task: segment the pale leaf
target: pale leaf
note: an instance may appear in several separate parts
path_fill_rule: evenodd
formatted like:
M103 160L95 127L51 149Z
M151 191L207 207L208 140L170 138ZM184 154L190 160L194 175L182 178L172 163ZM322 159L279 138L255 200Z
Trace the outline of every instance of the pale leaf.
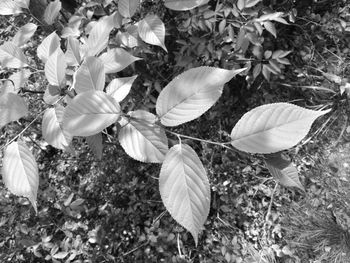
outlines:
M246 113L236 124L231 133L232 145L236 148L242 151L252 153L273 153L288 149L296 145L306 136L310 129L313 122L319 117L329 112L331 110L317 111L311 110L287 103L273 103L257 107Z
M228 70L211 67L199 67L197 68L193 68L181 74L173 79L161 92L158 97L156 104L156 111L162 124L166 126L175 126L196 119L208 110L219 98L221 96L224 84L243 70Z
M94 25L90 33L87 41L86 44L87 51L86 56L93 56L97 55L107 47L110 32L111 32L114 26L113 19L112 17L110 18L107 17L106 19L101 19L97 22Z
M4 94L8 93L12 93L17 94L18 92L15 87L13 83L9 80L5 80L0 82L0 96L2 96Z
M257 21L262 22L269 21L273 21L277 19L275 18L280 18L283 14L283 12L274 12L276 13L271 13L265 14L261 16L257 19L255 20Z
M98 133L112 124L116 122L119 117L121 112L119 104L114 99L114 98L102 91L87 91L76 96L65 109L63 120L63 129L74 136L90 136Z
M4 44L0 46L0 64L2 67L11 68L19 68L26 67L28 66L26 57L21 49L13 43L11 42L5 42Z
M128 52L121 48L113 48L115 49L111 49L104 53L99 57L102 61L105 67L105 73L114 73L118 72L122 70L134 62L141 59L142 58L135 57L128 53Z
M140 3L140 0L119 0L118 3L118 10L119 12L123 17L130 18L134 15Z
M249 8L253 7L258 3L262 1L260 0L247 0L246 5L245 3L245 8Z
M131 77L117 78L113 79L109 84L106 89L106 93L112 96L116 101L120 102L129 94L131 87L133 83L137 77L137 75Z
M72 87L76 90L77 93L82 93L87 91L96 90L103 90L105 83L105 76L104 65L100 58L93 57L87 57L74 75L74 79Z
M46 60L44 71L45 71L45 75L47 79L50 84L56 86L60 86L64 83L65 79L66 67L67 67L64 54L62 50L58 47L55 52L51 54L47 61Z
M60 87L51 85L48 85L48 86L45 91L43 98L44 102L47 104L52 105L56 103L59 99L60 97L61 91Z
M164 129L159 126L160 125L155 124L156 120L156 116L146 111L139 110L137 111L129 112L130 119L128 123L121 128L118 138L121 145L127 154L138 161L156 163L160 163L163 161L168 150L168 140L165 133Z
M276 39L277 36L277 32L275 26L272 22L268 21L264 22L263 24L266 30L272 34Z
M81 58L79 49L80 47L79 40L76 39L72 37L68 37L67 40L67 49L65 55L66 63L70 66L76 66L80 64L81 60Z
M35 32L38 26L32 23L27 23L19 29L13 38L12 41L16 46L20 47L27 43L28 42Z
M23 3L22 5L20 2L20 0L1 0L0 3L0 15L16 15L22 13L22 8L25 7ZM22 1L25 2L27 1ZM28 9L28 4L27 7Z
M197 7L205 4L209 2L209 0L165 0L165 6L170 9L178 11L184 11L193 9Z
M139 35L141 39L147 43L152 45L156 45L162 47L166 52L167 50L164 43L165 35L165 27L163 23L159 18L157 15L147 15L146 17L139 22L138 29Z
M72 140L72 137L67 131L63 130L62 125L64 110L64 106L58 105L54 108L49 108L45 111L42 122L42 131L43 137L47 143L58 149L66 150Z
M13 121L15 121L27 115L28 114L28 110L27 105L24 100L23 98L16 94L11 92L9 93L5 93L0 96L0 128L9 123Z
M56 32L53 32L43 40L37 49L37 54L40 59L45 63L52 53L54 53L59 46L60 48L60 39Z
M39 179L38 168L35 158L27 146L22 142L13 142L7 146L5 150L3 159L2 176L6 187L15 195L27 197L32 204L37 213L37 207L36 202L39 183Z
M74 16L70 17L68 23L66 27L62 29L61 36L62 38L75 37L79 37L81 33L81 32L79 29L79 28L84 17L80 15L72 15Z
M45 22L49 25L52 25L57 17L61 9L61 1L59 0L55 0L50 2L49 3L46 8L44 14L43 18Z
M237 3L237 7L239 10L243 10L245 8L246 0L238 0Z
M177 144L169 150L162 165L159 178L159 189L162 200L166 208L174 219L191 233L197 246L199 232L201 231L209 213L210 205L210 187L206 172L199 158L194 150L189 145L183 144Z

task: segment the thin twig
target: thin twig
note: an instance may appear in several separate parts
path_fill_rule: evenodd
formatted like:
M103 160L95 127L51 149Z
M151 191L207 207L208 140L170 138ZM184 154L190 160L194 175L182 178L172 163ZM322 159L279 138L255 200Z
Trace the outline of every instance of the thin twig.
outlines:
M0 148L0 150L2 150L17 139L19 137L39 118L46 110L46 109L42 110L26 127L19 133L12 139L10 141Z
M181 137L193 140L198 141L215 145L217 145L230 150L234 151L236 150L226 145L227 144L230 142L226 142L222 143L209 140L202 139L186 135L181 134L165 129L165 131L178 137L178 138Z
M132 253L141 248L145 246L150 242L148 241L147 241L143 243L131 250L123 254L123 258L124 257Z

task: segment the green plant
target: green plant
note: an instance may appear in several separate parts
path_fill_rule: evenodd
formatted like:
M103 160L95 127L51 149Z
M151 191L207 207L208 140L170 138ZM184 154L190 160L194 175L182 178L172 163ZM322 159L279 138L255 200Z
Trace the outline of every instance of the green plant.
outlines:
M320 261L340 263L347 262L350 255L350 236L349 232L341 227L332 213L323 208L316 208L305 202L303 205L293 204L290 208L290 213L283 220L286 237L291 246L295 248L299 251L307 252L311 251L316 254L316 259Z
M88 144L98 158L102 158L103 138L107 137L112 143L116 138L127 154L138 161L162 164L159 179L159 189L163 203L174 219L189 231L197 244L198 236L207 218L210 207L210 187L205 168L193 148L182 140L187 139L214 144L232 151L241 151L253 154L272 154L288 149L298 144L307 134L313 122L331 110L310 110L287 103L275 103L257 107L246 113L233 128L229 139L223 143L193 137L175 132L171 128L199 118L219 100L225 84L238 74L245 74L246 68L242 68L238 65L229 69L203 66L191 68L173 79L160 92L154 102L155 112L130 106L124 99L129 95L131 87L137 76L110 79L130 65L142 59L128 52L125 43L136 42L136 46L148 44L158 46L167 51L165 43L165 25L156 14L149 13L140 19L137 26L132 19L140 5L138 0L128 1L120 0L116 6L110 7L112 12L96 21L89 21L86 25L81 17L72 17L67 26L63 28L61 37L55 31L47 36L37 48L37 56L44 64L44 74L49 84L43 98L47 105L22 131L5 144L3 162L3 179L7 187L12 193L27 197L37 212L36 200L39 182L38 167L34 156L24 140L24 134L42 115L42 135L46 142L59 149L69 152L74 152L72 144L74 136L85 137ZM18 93L21 89L22 84L30 74L25 68L32 69L31 62L24 54L21 48L32 36L36 29L35 25L26 23L12 40L4 43L0 48L0 60L3 68L20 69L10 76L6 91L0 96L1 114L1 127L25 117L29 111L25 100ZM253 10L254 18L243 26L233 47L244 55L251 41L256 47L262 43L256 42L264 28L275 36L276 34L272 21L285 22L280 12L261 14ZM296 186L301 188L296 169L291 168L290 162L284 162L279 155L265 156L269 168L276 179L286 186ZM265 63L260 66L265 78L269 79L267 72L278 73L283 61L287 64L288 51L265 51ZM9 8L0 14L6 15L19 13L29 5L19 1L5 1L1 3ZM180 1L166 1L165 6L173 10L192 10L207 1L188 1L189 6L179 5ZM59 12L59 1L53 1L46 10L46 23L53 24ZM254 7L260 1L250 1L244 6L239 0L234 7L237 12ZM113 43L109 35L118 29L120 43ZM80 11L89 17L89 7L99 3L92 2L89 6L82 7ZM168 136L172 138L175 145L169 147L169 140ZM107 130L112 128L117 132L112 135ZM107 2L101 5L105 8L111 4ZM34 69L37 73L42 69Z

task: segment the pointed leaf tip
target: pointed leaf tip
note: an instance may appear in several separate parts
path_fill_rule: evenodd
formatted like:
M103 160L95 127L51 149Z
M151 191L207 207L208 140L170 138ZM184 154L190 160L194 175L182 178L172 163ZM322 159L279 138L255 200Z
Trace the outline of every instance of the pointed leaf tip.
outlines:
M32 204L37 214L37 207L36 202L39 183L39 179L38 168L35 158L29 149L24 142L13 142L6 147L4 154L3 160L2 175L4 183L11 193L15 194L15 195L27 197Z
M208 109L214 105L221 96L224 84L241 71L239 70L229 70L211 67L197 67L186 71L173 79L161 92L158 97L156 104L156 111L162 124L166 126L176 126L195 119L205 113Z
M177 144L170 149L166 156L161 169L159 179L159 187L162 200L166 208L174 219L181 225L191 233L197 246L199 232L201 231L209 213L210 205L210 187L206 172L199 158L194 150L188 144Z
M139 34L140 38L146 42L147 43L152 45L156 45L162 47L167 53L167 51L166 47L164 43L165 39L165 28L164 24L157 15L147 15L146 17L139 22L138 29Z
M231 133L232 145L236 148L242 151L252 153L260 153L264 154L273 153L288 149L296 145L306 136L315 120L319 117L329 112L331 110L317 111L302 108L302 107L287 103L273 103L257 107L246 113L236 124Z

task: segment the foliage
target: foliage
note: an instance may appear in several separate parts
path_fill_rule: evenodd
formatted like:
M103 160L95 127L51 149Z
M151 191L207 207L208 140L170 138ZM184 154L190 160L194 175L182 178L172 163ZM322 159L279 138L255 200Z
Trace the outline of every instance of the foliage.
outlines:
M350 235L348 231L344 229L338 224L334 215L325 209L319 209L317 210L308 204L306 203L302 206L295 204L291 207L291 213L284 220L285 229L287 233L285 238L290 241L292 246L297 248L301 251L306 251L310 250L316 254L316 258L320 261L333 262L337 263L340 262L345 262L348 260L350 251Z
M24 133L33 129L35 121L41 121L41 137L50 145L74 156L82 136L98 159L103 159L103 148L105 144L120 145L129 156L138 161L149 163L160 163L159 190L164 206L178 223L191 233L197 247L199 234L204 227L210 213L211 195L208 172L197 153L195 142L219 146L226 150L239 153L258 154L266 161L266 165L276 181L287 187L296 187L305 192L299 179L297 170L292 163L282 158L280 152L296 146L305 138L316 119L332 111L323 106L308 109L285 102L267 104L250 109L233 127L227 140L211 141L179 133L180 126L201 118L219 101L225 86L233 78L245 78L249 87L263 78L268 82L280 77L284 68L292 63L287 58L291 50L274 49L268 44L278 37L277 24L288 26L294 20L291 12L287 23L287 13L267 9L260 0L240 1L218 1L215 5L208 1L149 1L129 1L119 0L116 4L112 1L90 2L81 6L77 11L59 31L48 34L35 49L37 58L26 55L26 44L36 35L38 27L31 21L21 27L13 38L0 45L0 63L8 72L7 85L1 95L0 126L9 126L15 121L21 122L31 113L33 119L17 135L6 138L3 166L3 179L6 187L13 193L28 198L38 214L36 202L40 176L34 156L36 146L45 143L40 138L33 140ZM29 78L42 72L48 84L41 89L46 105L38 112L28 107L23 98L23 87ZM50 253L46 260L73 259L78 255L83 254L78 245L73 247L48 245L53 237L43 234L40 242L30 244L35 256L38 246ZM46 5L41 27L55 26L60 16L61 2L57 0ZM24 4L14 1L3 1L1 15L18 15L29 18L29 2ZM72 202L74 195L70 194L64 203L72 217L89 209L82 208L84 198L79 198ZM166 65L177 69L161 81L146 78L147 70L152 74L159 69L161 74L167 71ZM273 253L292 254L286 249L272 248L264 244L265 253L260 260L267 261ZM142 82L152 87L146 97L140 100L134 90ZM90 233L92 244L101 242L99 235L105 231L101 226L96 226ZM258 260L254 249L248 245L251 261ZM174 32L180 37L171 42L166 32ZM236 259L223 253L228 263ZM31 147L27 146L29 137L32 142Z

